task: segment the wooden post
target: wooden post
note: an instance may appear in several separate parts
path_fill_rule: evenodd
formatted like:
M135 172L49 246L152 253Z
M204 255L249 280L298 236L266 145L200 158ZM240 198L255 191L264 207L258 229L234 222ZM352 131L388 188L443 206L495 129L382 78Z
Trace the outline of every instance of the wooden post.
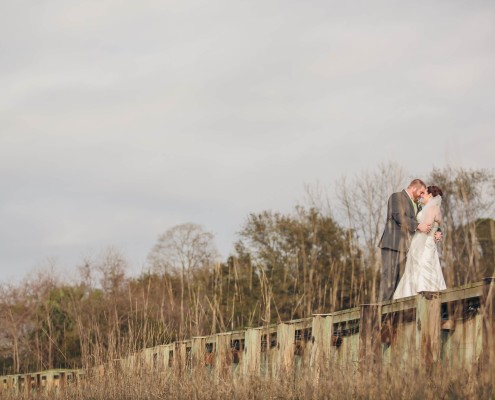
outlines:
M153 359L153 348L146 348L141 351L142 367L143 367L145 371L152 371ZM112 370L113 372L113 365L111 365Z
M49 370L46 374L47 392L49 392L49 393L54 391L54 380L53 373L50 371ZM104 375L100 372L100 367L97 367L97 373L98 378L100 378Z
M420 367L429 368L440 359L440 337L441 315L441 305L440 294L437 292L420 292L416 297L416 350Z
M28 379L27 375L19 375L19 383L20 393L21 395L23 391L25 395L29 395L29 390Z
M160 345L157 350L158 354L158 362L157 362L159 373L164 373L168 368L168 347L165 345Z
M173 358L174 358L173 367L175 371L178 375L182 375L184 373L186 366L186 342L184 341L177 341L179 342L175 342Z
M163 355L164 370L168 372L173 368L174 360L174 344L168 344L164 346L164 357Z
M261 343L261 329L250 328L246 330L245 337L245 342L243 362L243 375L248 376L253 375L258 376L260 372Z
M204 370L205 365L206 349L206 337L194 337L192 340L192 369L194 373L198 373Z
M310 367L314 375L319 375L320 371L325 371L329 366L332 355L333 325L333 317L330 313L329 315L315 315L312 320L312 339L311 337L312 345L311 352Z
M484 378L492 382L494 378L495 358L495 277L484 278L483 293L481 299L482 331L481 362L481 366L484 372Z
M277 355L275 371L277 376L290 375L294 370L294 362L295 340L295 324L281 323L277 327Z
M359 344L359 368L362 373L367 371L376 373L378 368L381 367L382 357L381 328L381 304L362 304L360 310Z
M223 378L227 377L231 369L232 363L231 340L231 333L222 333L216 335L216 354L215 369L217 378Z

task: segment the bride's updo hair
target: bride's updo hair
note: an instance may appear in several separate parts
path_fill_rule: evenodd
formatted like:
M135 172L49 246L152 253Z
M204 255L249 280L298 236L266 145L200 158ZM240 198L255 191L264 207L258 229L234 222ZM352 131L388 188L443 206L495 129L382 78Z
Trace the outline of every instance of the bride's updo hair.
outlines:
M427 191L430 195L431 193L433 197L439 196L443 196L443 193L441 189L437 186L429 186L427 187Z

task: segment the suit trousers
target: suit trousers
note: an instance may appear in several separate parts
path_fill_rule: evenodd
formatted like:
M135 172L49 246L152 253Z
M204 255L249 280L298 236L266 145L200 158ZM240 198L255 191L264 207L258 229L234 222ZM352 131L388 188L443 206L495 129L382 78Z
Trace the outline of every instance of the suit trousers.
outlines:
M382 266L379 295L379 301L384 301L391 300L399 282L400 277L404 272L407 253L385 248L381 248L382 262Z

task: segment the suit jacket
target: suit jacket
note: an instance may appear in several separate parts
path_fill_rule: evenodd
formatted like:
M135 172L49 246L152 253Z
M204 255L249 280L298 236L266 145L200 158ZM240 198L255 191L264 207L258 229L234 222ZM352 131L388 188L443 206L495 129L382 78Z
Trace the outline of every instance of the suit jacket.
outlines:
M411 200L407 192L404 190L401 192L393 193L388 200L387 217L385 228L379 243L379 248L391 249L396 251L407 252L412 235L418 227L415 210Z

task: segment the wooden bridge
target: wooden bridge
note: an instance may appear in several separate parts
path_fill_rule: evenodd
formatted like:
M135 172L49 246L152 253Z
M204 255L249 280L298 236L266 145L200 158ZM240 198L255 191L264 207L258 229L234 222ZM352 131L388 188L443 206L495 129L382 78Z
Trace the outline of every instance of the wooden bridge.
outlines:
M162 374L171 373L190 377L200 373L208 373L215 377L244 376L259 375L269 377L296 374L303 369L315 374L324 369L328 370L349 368L365 371L392 368L414 367L427 368L434 366L457 370L476 371L481 368L495 372L495 276L479 282L439 292L423 292L415 296L379 304L367 304L354 308L273 325L200 337L144 349L123 359L117 360L90 371L74 370L47 371L36 373L0 377L0 391L33 392L41 390L60 390L67 385L78 382L84 375L86 379L103 375L145 370L149 373Z

